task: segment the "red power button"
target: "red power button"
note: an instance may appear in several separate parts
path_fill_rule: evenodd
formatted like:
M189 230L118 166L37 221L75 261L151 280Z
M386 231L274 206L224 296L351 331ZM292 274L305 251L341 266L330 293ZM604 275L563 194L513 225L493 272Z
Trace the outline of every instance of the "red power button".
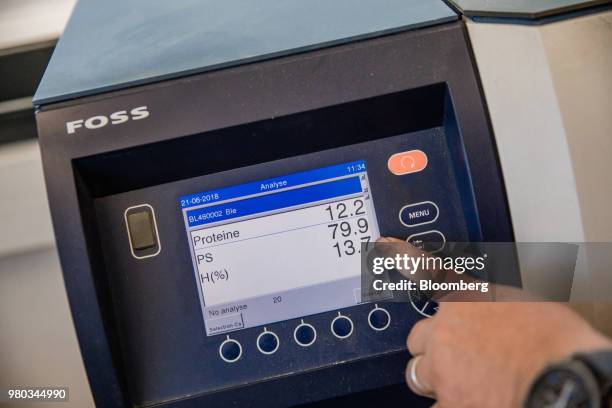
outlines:
M396 175L403 175L422 171L427 166L428 160L427 156L422 150L412 150L404 152L398 153L391 156L388 161L388 167L391 172Z

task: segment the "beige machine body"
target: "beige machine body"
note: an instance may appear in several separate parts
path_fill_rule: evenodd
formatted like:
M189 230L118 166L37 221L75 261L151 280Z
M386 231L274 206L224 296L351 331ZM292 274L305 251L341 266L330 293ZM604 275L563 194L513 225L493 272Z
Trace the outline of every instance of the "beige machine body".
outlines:
M564 242L591 243L612 241L612 216L609 209L612 197L612 13L610 9L540 24L518 24L501 21L477 22L471 19L466 20L495 135L517 242ZM570 299L574 305L608 335L612 335L612 307L609 300L612 293L612 270L607 270L596 252L580 251ZM525 256L521 260L523 280L527 284L539 280L540 269Z

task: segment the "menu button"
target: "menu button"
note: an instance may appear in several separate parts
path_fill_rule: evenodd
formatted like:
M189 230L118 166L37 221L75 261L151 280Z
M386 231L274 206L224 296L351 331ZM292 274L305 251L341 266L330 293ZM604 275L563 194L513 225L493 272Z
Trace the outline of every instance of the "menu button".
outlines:
M435 222L439 215L439 208L433 201L424 201L422 202L416 203L404 206L400 209L399 216L400 221L404 226L413 227Z

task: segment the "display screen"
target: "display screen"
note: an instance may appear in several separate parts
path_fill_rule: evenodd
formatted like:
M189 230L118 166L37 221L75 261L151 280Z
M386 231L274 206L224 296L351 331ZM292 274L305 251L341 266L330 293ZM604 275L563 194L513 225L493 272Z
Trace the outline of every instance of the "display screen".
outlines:
M207 334L212 335L333 310L360 303L361 244L374 241L380 235L364 161L355 161L184 196L180 200L191 251Z

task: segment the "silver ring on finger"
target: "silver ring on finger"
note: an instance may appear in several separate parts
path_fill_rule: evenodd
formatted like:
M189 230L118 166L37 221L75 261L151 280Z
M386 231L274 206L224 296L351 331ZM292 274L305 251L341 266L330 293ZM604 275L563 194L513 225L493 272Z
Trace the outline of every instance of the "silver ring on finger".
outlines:
M408 376L409 385L413 392L417 394L425 397L434 398L435 396L433 390L430 390L423 386L423 385L419 380L416 373L418 364L423 356L421 355L417 355L410 360L408 364Z

